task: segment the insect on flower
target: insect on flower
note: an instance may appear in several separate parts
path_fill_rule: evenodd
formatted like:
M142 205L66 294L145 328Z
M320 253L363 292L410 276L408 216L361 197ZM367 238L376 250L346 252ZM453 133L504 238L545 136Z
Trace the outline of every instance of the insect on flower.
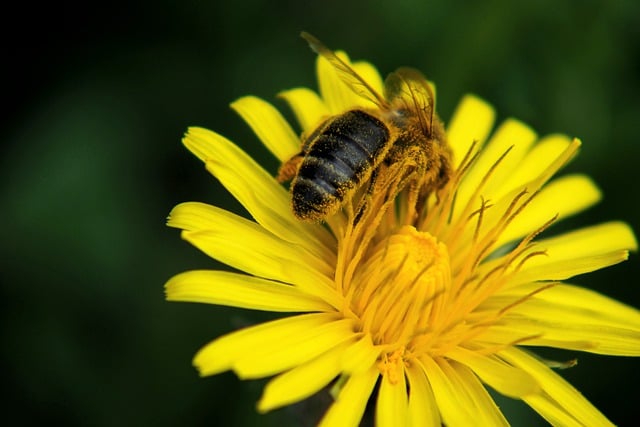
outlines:
M270 378L256 407L262 413L322 395L329 385L334 399L319 423L322 427L358 426L369 408L378 426L503 426L509 423L487 388L500 395L523 401L552 425L612 426L611 422L553 368L572 365L542 360L531 353L531 347L546 347L597 354L640 357L640 310L565 281L624 261L638 246L633 230L621 221L611 221L551 236L544 233L551 225L599 202L602 193L588 176L581 174L555 175L578 151L582 142L561 134L542 136L517 119L508 119L494 129L495 109L474 95L465 95L447 122L446 135L435 111L434 89L418 71L401 68L390 75L384 84L372 63L352 62L305 34L317 56L319 92L298 87L281 92L304 132L302 142L275 106L254 96L244 96L231 104L275 157L281 161L280 180L292 179L291 194L238 145L216 132L191 126L182 142L244 207L251 219L200 201L181 203L172 210L167 225L180 229L182 238L233 271L198 269L177 274L166 283L167 300L203 303L278 313L283 317L228 333L205 345L192 360L201 377L233 370L242 379ZM305 412L305 422L315 422L315 414Z
M442 187L448 181L451 174L450 151L447 145L443 126L435 111L434 93L429 83L419 71L409 68L399 68L387 77L384 84L384 95L379 93L350 66L313 36L303 32L302 36L314 51L327 60L352 91L373 103L371 108L356 108L325 119L314 131L303 137L301 151L282 164L277 178L281 182L292 180L290 187L293 213L300 220L317 221L326 219L353 198L354 194L367 183L371 192L377 174L386 166L400 162L403 166L398 188L408 187L414 206L421 206L428 195ZM360 212L364 207L367 198L361 198L356 211Z

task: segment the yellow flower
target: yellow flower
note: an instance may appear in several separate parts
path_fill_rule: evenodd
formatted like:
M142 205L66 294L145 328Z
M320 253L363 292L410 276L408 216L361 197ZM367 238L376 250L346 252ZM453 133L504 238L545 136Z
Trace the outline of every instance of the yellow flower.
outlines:
M181 229L183 238L213 258L239 271L189 271L173 277L166 285L167 299L291 313L286 317L233 332L208 344L195 356L194 363L203 377L232 369L242 380L272 376L257 407L263 412L305 399L331 383L335 399L320 423L326 426L357 426L371 397L375 400L376 422L378 426L471 425L507 425L507 421L484 387L525 402L553 425L610 425L609 420L551 368L561 365L538 359L525 346L543 346L613 355L640 356L640 312L595 292L563 282L569 278L621 262L637 247L633 232L622 222L610 222L551 237L539 237L551 224L588 207L601 199L597 187L585 175L567 175L550 180L576 153L581 142L557 134L539 138L527 125L509 118L493 131L494 110L475 96L465 96L445 129L453 155L453 175L444 188L429 198L418 217L409 214L407 191L393 193L393 164L376 181L364 214L355 221L351 203L324 224L299 221L292 216L289 192L237 146L217 133L201 128L189 128L183 143L249 212L253 221L208 204L191 202L178 205L170 214L168 225ZM312 131L322 119L371 102L351 91L325 59L319 58L317 64L320 94L301 87L280 93L293 110L304 134ZM300 150L300 137L273 106L255 97L244 97L231 104L273 154L283 163ZM382 92L382 80L372 64L360 62L351 65L374 88Z

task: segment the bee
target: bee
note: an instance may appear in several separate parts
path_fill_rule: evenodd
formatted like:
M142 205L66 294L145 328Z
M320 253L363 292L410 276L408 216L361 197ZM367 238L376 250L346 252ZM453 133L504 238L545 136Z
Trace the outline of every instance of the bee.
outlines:
M450 162L450 151L446 143L443 125L434 110L434 94L427 80L419 71L409 68L399 68L387 77L384 84L384 95L377 92L348 64L314 37L303 31L302 36L314 51L329 62L343 81L358 95L372 101L372 108L357 108L326 118L309 136L303 136L301 151L282 164L277 177L280 182L291 180L290 188L292 211L298 219L306 221L320 221L332 215L351 198L366 182L372 188L372 183L381 167L400 163L416 200L425 200L428 194L442 187L448 180L451 173Z

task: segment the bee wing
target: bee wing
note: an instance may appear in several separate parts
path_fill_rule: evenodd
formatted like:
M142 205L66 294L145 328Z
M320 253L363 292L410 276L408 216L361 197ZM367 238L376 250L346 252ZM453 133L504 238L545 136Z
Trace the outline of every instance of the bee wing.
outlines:
M374 89L348 64L340 58L315 37L308 33L302 31L301 35L308 43L313 51L327 60L334 68L342 80L358 95L369 100L382 109L388 109L389 105L385 98Z
M414 112L418 118L422 129L425 135L430 135L430 133L435 106L435 101L434 90L422 73L414 69L402 67L390 74L385 80L384 90L386 99L395 107L408 110Z

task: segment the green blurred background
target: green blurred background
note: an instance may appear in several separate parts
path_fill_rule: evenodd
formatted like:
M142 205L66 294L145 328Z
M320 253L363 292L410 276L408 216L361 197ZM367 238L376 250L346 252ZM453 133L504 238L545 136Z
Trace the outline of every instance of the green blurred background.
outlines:
M176 203L193 199L244 211L179 143L187 125L205 126L225 134L274 171L278 166L227 104L245 93L261 96L286 111L284 104L274 97L278 91L295 86L315 87L314 56L298 33L306 29L332 47L347 50L353 58L373 61L384 74L403 64L419 68L438 85L438 108L446 122L460 96L471 91L494 103L501 119L511 115L529 123L541 133L562 132L583 138L583 152L566 170L588 172L604 190L604 202L562 225L573 227L614 219L626 220L640 233L637 167L640 150L640 4L636 1L377 1L271 2L264 0L248 0L241 2L145 1L39 6L24 4L4 21L14 21L20 30L3 24L5 113L0 174L3 226L2 235L1 336L4 397L2 412L9 425L124 426L279 425L298 422L303 405L258 416L254 409L264 381L239 381L231 373L200 380L189 362L202 344L227 331L269 317L263 314L204 305L164 302L163 283L172 275L188 269L220 266L180 240L178 232L164 226L165 216ZM579 366L561 373L617 424L628 425L636 419L640 377L639 360L561 352L555 355L563 361L578 356ZM624 264L572 280L640 308L638 255ZM542 425L542 420L523 405L502 398L498 401L515 425Z

